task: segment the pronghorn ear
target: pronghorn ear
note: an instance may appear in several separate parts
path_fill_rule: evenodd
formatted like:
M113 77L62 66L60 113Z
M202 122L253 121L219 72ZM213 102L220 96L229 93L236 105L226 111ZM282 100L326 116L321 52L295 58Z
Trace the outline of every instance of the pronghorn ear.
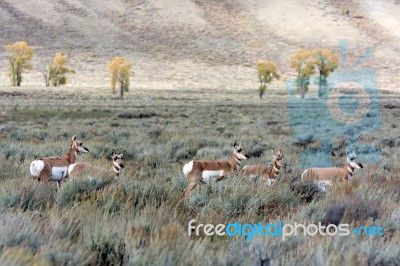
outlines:
M272 149L272 154L274 155L275 154L274 149L273 147Z
M125 156L126 150L124 150L122 154L124 156Z
M114 148L113 150L112 148L112 152L111 156L114 156L115 154Z
M279 150L279 154L282 154L282 150L280 148Z
M72 138L72 141L75 141L76 140L76 136L75 134Z
M236 147L237 145L237 141L236 139L233 145L233 147Z

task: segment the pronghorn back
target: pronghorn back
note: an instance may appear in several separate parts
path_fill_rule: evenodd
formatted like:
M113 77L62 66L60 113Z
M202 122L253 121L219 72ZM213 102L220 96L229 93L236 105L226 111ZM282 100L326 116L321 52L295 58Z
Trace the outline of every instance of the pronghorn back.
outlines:
M68 175L68 165L75 163L78 152L82 152L86 153L90 151L84 146L83 146L82 142L76 139L76 136L73 136L70 147L69 152L65 156L61 157L51 157L35 159L30 165L30 172L33 178L44 182L53 181L57 181L58 187L60 189L62 179L66 178Z
M235 141L233 153L230 161L211 161L195 160L191 161L184 165L182 170L189 182L188 186L184 192L185 197L189 196L190 191L196 187L199 182L209 182L213 177L218 181L222 179L230 172L239 169L241 161L249 158L240 144L238 146Z
M331 168L310 168L304 171L302 175L302 179L305 178L317 178L320 180L331 180L335 178L343 178L347 179L349 174L348 170L343 168L333 167Z
M119 176L120 172L124 167L124 155L126 151L120 154L116 154L113 149L111 154L112 162L112 169L107 169L100 167L95 166L89 163L84 162L80 162L72 164L68 167L68 174L71 178L80 177L103 176L112 177Z
M243 168L244 172L250 177L248 178L253 178L259 175L262 181L266 181L269 185L276 181L276 179L279 173L280 169L284 164L283 160L284 156L281 149L280 148L279 152L275 153L274 149L272 149L273 160L272 165L267 166L263 165L248 165Z
M335 167L325 168L311 168L307 169L302 173L301 178L302 180L308 178L315 179L315 181L324 192L326 189L332 182L335 178L340 180L343 179L347 179L353 175L355 169L362 169L363 165L355 159L357 158L356 153L350 153L346 152L347 158L346 162L342 168Z

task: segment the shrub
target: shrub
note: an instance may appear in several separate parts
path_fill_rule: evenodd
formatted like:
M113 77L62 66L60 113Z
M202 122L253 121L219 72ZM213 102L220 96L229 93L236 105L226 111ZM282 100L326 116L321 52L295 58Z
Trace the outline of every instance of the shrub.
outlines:
M354 221L361 221L370 218L374 219L378 218L378 209L372 203L355 199L355 200L347 198L341 201L336 202L327 205L325 211L325 215L321 222L324 224L333 224L337 225L343 220L350 223Z
M3 265L24 266L27 265L43 266L50 265L42 256L38 255L33 255L31 251L25 248L21 247L13 247L6 249L3 253L0 258L0 264Z
M96 231L91 234L87 237L86 237L85 241L89 248L97 254L97 265L122 265L123 257L125 253L125 244L122 238L115 233L107 235L102 233L101 231Z
M102 188L108 184L109 180L102 179L96 178L91 179L87 178L88 179L78 180L77 179L68 181L62 188L60 191L56 201L57 206L62 209L68 207L73 203L82 195L88 194L91 192Z
M19 208L25 211L28 210L44 210L49 207L51 207L54 201L55 197L55 192L54 187L48 186L47 184L43 184L36 182L29 182L23 181L14 183L19 186L17 190L14 186L11 186L3 189L5 190L0 193L0 209L15 208Z
M323 194L319 189L317 184L311 180L306 180L308 181L300 182L295 182L291 183L291 188L294 193L298 196L301 202L310 203L312 200L322 198Z

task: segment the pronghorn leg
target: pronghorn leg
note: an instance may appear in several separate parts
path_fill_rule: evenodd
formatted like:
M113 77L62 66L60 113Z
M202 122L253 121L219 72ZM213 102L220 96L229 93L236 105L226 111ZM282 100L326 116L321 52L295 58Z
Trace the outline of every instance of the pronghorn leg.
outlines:
M61 181L57 181L57 190L59 191L61 187Z
M268 182L270 179L270 175L267 173L262 173L261 180L264 182Z
M217 177L216 178L217 183L218 182L224 179L226 177L224 176L219 176Z
M188 187L184 190L184 194L183 192L185 198L188 198L190 192L196 187L198 183L196 182L191 182L193 183L189 183Z
M44 183L48 183L50 179L51 171L52 170L43 169L40 173L38 180L44 182Z

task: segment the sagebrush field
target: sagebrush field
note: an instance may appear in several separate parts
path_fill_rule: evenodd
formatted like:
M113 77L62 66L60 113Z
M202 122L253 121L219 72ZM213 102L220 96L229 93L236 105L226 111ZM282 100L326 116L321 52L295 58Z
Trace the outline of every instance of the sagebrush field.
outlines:
M320 192L312 182L300 182L301 168L298 162L298 155L305 147L322 148L318 140L299 143L292 140L286 98L283 92L273 91L261 102L254 91L204 90L130 92L125 100L112 97L109 92L99 93L72 88L59 93L53 88L1 89L0 168L0 243L1 263L13 265L18 262L58 265L228 265L281 265L340 265L398 265L400 256L400 185L398 118L400 95L382 91L380 95L383 130L363 137L363 141L380 147L383 159L377 164L368 164L349 181L336 183L326 194ZM385 236L312 237L296 236L283 241L278 237L259 237L247 242L243 237L187 236L187 224L192 218L199 223L227 224L231 222L254 223L258 222L347 223L354 225L379 225L384 228ZM228 159L231 155L234 140L240 140L251 158L247 163L271 163L271 148L283 149L287 166L280 176L278 183L270 187L256 180L251 182L238 171L221 182L198 186L185 203L182 193L187 184L182 172L183 163L193 159ZM71 138L75 133L89 149L91 153L79 155L78 160L106 167L111 167L111 150L127 150L126 166L120 177L113 182L82 180L66 182L58 193L55 182L42 184L30 178L29 163L38 156L62 155L67 152ZM335 165L342 166L346 147L343 139L339 138L332 143L337 155L334 159Z
M325 265L400 265L400 121L400 18L399 0L287 0L283 1L197 0L52 0L0 0L0 265ZM194 219L199 224L259 223L350 224L351 228L378 226L384 229L384 236L349 235L345 236L291 236L284 241L279 237L265 236L246 241L244 236L188 236L188 222ZM242 171L233 172L220 182L197 185L186 201L182 194L188 183L182 171L183 165L191 160L229 160L236 140L241 143L250 159L241 164L272 164L272 149L282 149L286 166L280 170L277 184L269 187L258 178L249 180ZM118 154L126 150L125 167L119 177L113 181L104 175L67 181L58 192L55 181L44 184L30 178L30 163L37 157L62 156L67 152L74 134L91 152L79 155L77 161L111 169L111 155L113 148ZM343 132L325 120L317 93L317 81L322 85L322 73L309 58L298 65L300 55L316 55L315 50L332 52L327 85L338 85L338 79L329 80L336 74L354 73L357 78L328 91L330 99L349 116L359 107L374 106L376 110L363 115L380 118L376 125L361 123L327 142L323 142L321 132ZM367 144L357 151L359 161L365 166L348 180L335 182L324 194L313 181L301 181L304 168L301 155L306 151L317 151L332 158L334 166L342 167L346 159L346 150L353 148L346 137L352 137L357 144ZM123 99L111 93L110 84L117 77L109 66L113 60L126 62L123 82L130 86ZM305 99L293 104L287 86L297 75L303 83ZM25 67L17 67L22 57L12 57L12 44L28 45L29 56L24 52ZM371 104L355 83L366 89L373 89L375 101ZM258 76L262 65L266 73L273 73L270 84ZM56 57L69 64L57 64L63 71L54 73ZM308 66L306 80L295 65ZM307 163L317 166L323 160L316 155ZM348 95L340 96L335 90L343 85ZM15 82L6 74L21 71ZM376 152L382 156L375 162L369 160ZM306 128L301 139L294 130ZM262 100L259 96L260 88L265 89ZM364 79L361 73L373 74ZM64 85L60 87L44 87L50 85Z

